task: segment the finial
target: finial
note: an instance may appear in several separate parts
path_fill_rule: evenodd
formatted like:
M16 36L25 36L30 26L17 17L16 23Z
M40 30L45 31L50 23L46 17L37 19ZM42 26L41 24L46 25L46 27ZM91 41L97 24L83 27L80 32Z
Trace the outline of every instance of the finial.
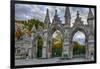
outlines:
M80 13L79 15L79 11L77 11L77 17L79 17Z
M89 8L88 19L93 18L93 14L91 8Z
M47 13L49 11L48 7L47 9Z
M91 11L91 8L89 8L89 11Z
M55 15L57 15L57 10L55 10Z

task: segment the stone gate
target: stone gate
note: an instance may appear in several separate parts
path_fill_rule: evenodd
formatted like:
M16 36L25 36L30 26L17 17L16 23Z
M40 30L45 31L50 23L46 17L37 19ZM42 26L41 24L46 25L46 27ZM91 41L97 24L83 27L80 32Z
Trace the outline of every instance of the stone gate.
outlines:
M94 18L93 14L91 10L91 8L89 8L89 11L87 17L87 22L86 26L84 23L83 25L83 22L80 16L79 11L76 12L76 18L72 27L71 26L71 19L70 8L68 7L66 7L65 12L65 17L64 15L65 21L65 22L63 25L62 23L59 16L58 17L57 10L55 10L55 14L53 19L51 24L51 21L50 23L49 9L47 9L47 10L44 22L45 23L47 24L47 29L44 29L40 28L40 30L36 30L35 26L33 26L32 31L33 32L32 35L32 43L31 56L32 58L36 58L37 48L36 42L36 38L37 36L41 36L43 39L43 47L42 54L41 58L51 58L52 45L52 41L51 38L53 33L57 30L59 30L62 34L63 35L62 40L63 44L62 42L62 56L59 57L63 57L64 54L67 54L68 56L68 58L73 58L73 52L72 39L74 35L77 31L80 31L84 33L86 38L85 41L86 49L85 47L86 51L85 58L91 58L91 45L95 46L94 45L94 27L93 29Z

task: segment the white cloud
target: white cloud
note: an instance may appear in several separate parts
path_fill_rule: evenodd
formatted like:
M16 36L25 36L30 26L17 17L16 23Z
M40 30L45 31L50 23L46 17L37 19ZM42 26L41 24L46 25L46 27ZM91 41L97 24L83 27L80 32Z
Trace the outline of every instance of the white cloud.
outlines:
M77 31L74 36L73 39L80 38L85 38L85 34L83 32L79 31Z
M32 4L34 5L30 4L32 5L28 4L16 4L15 7L15 16L16 20L24 20L33 18L38 19L41 21L44 21L46 13L47 7L49 10L50 18L51 22L53 18L55 13L55 9L57 9L58 13L58 15L60 18L63 24L64 22L65 7L63 6L56 6L42 5L36 5ZM85 22L83 23L87 23L87 19L86 21L88 13L89 9L89 8L75 7L70 7L71 17L71 25L73 23L76 17L76 14L78 10L80 13L80 17L82 17L82 20ZM94 14L94 10L92 9L93 14Z
M73 41L76 41L80 43L80 44L84 44L85 42L85 38L86 38L84 33L80 31L79 31L75 33L73 37Z

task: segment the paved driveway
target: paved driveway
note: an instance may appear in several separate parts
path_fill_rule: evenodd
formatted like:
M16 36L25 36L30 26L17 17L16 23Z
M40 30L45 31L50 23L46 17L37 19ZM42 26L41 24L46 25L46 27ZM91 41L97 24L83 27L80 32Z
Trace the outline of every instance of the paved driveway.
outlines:
M66 60L62 60L55 58L51 59L27 59L19 60L15 60L15 64L16 66L19 65L32 65L39 64L43 64L56 63L66 63L75 62L79 62L90 61L92 60L88 60L83 58L78 58Z

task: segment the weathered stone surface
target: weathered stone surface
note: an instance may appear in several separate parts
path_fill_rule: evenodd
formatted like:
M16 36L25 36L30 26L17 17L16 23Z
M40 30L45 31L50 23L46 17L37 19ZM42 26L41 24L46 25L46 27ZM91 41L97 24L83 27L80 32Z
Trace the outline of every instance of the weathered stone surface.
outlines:
M33 31L32 35L31 39L32 37L32 48L31 50L33 51L30 51L32 55L31 54L32 58L32 59L38 57L36 56L37 50L36 37L40 36L40 38L41 36L44 42L43 44L42 57L40 58L51 58L52 52L52 38L51 40L53 33L57 30L59 30L61 33L63 37L62 38L62 43L63 41L62 46L62 56L60 57L63 57L63 54L67 54L69 58L73 58L73 50L72 43L72 39L74 35L77 31L80 31L84 33L86 38L85 41L86 41L85 46L86 44L86 58L89 58L87 59L91 58L91 51L93 52L94 50L94 41L90 42L88 41L93 40L94 40L94 35L91 33L95 33L93 31L93 26L92 26L94 22L92 21L94 21L92 11L91 13L91 9L89 9L89 11L87 21L88 25L84 25L82 20L80 16L79 15L79 11L77 11L77 16L74 23L72 27L70 26L71 18L70 9L71 8L67 7L65 13L65 17L64 15L65 19L65 24L62 25L61 21L57 13L57 10L55 10L55 14L51 24L49 16L49 11L47 8L47 12L45 18L44 23L46 23L48 27L46 28L48 29L41 29L40 31L35 29L35 28L33 25L32 31ZM94 54L94 53L92 54L93 56ZM89 47L92 46L93 46L93 47ZM30 57L30 54L29 55Z
M69 7L67 7L65 13L65 22L64 26L63 26L59 17L58 18L57 10L55 10L55 14L53 20L52 19L52 24L50 24L49 12L48 8L47 10L46 17L44 21L44 22L48 24L49 26L47 30L45 30L45 33L43 29L41 33L40 31L38 32L37 30L36 35L40 35L43 39L44 41L44 45L47 47L43 48L43 58L50 58L52 53L51 54L52 48L52 44L51 44L52 42L51 37L52 39L52 34L57 30L58 30L62 33L63 37L62 41L64 42L62 44L63 48L62 46L63 52L62 50L62 54L61 58L62 57L64 53L68 54L69 58L73 58L73 50L72 43L72 39L74 35L77 31L80 31L84 33L86 37L86 45L85 43L86 47L86 58L87 58L91 57L89 55L89 46L88 41L92 39L89 39L90 34L92 38L94 36L92 35L91 34L91 28L90 28L91 26L84 25L79 13L79 11L77 11L77 16L74 23L73 27L70 27L70 22L71 16ZM91 21L93 23L93 19L91 20L91 18L89 22L89 17L90 18L93 17L90 9L89 8L88 20L88 21L87 21L89 25L94 25L90 23ZM34 40L35 40L35 39L33 36ZM46 48L48 49L45 49Z

